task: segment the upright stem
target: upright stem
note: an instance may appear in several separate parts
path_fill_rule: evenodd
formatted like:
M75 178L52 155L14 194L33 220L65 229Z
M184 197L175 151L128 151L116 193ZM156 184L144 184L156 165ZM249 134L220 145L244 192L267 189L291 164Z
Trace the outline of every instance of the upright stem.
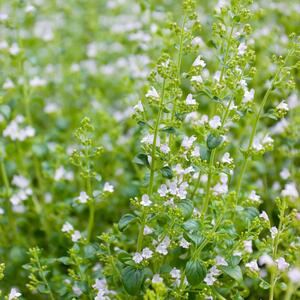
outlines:
M153 190L154 181L155 167L155 162L156 148L158 132L160 122L162 114L163 108L165 89L165 79L163 79L162 92L160 99L158 115L156 121L154 132L153 142L152 146L151 159L150 176L150 180L148 189L148 193L149 197L151 197ZM139 230L138 238L137 243L137 252L141 251L143 243L143 233L145 225L145 220L146 216L144 212L143 211L141 218L141 224Z
M87 241L89 242L91 239L93 229L94 225L95 213L95 202L94 198L92 194L92 186L90 174L90 170L89 153L88 149L86 149L86 154L88 173L86 183L87 189L87 193L89 197L89 215L88 230Z

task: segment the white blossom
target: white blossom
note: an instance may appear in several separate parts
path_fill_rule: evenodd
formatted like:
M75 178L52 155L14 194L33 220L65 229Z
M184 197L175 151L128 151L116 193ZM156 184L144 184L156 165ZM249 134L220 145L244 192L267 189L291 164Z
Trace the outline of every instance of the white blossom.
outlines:
M147 194L143 194L141 200L141 205L146 207L151 205L152 203L152 202Z

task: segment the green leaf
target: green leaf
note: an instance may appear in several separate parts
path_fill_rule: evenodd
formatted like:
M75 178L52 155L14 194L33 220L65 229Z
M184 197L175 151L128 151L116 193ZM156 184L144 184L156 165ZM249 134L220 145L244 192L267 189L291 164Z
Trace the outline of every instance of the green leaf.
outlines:
M200 156L202 160L204 160L209 161L210 157L210 153L211 153L209 149L204 145L200 145Z
M187 231L195 231L199 230L199 224L197 220L191 219L189 220L184 223L183 224L183 228Z
M207 147L211 150L218 147L221 143L223 139L221 136L218 136L213 134L209 134L207 138Z
M59 262L60 262L65 265L71 265L72 263L72 259L71 261L70 257L69 257L63 256L65 257L61 257L56 260Z
M141 289L144 279L144 275L143 271L132 266L126 266L121 272L122 283L123 283L125 289L128 294L133 296L137 294Z
M130 223L134 222L137 219L136 216L135 216L131 214L126 214L124 215L123 215L119 221L118 226L119 230L122 231L126 229Z
M164 166L166 167L161 168L161 170L160 170L162 174L163 177L168 179L172 179L173 177L173 173L172 169L168 166Z
M148 167L150 166L147 155L142 153L141 153L136 156L135 157L133 160L133 162L139 165L144 165Z
M213 40L209 40L207 43L207 46L210 48L216 48L217 50L217 45L216 44Z
M166 127L165 127L159 130L170 134L175 134L176 132L175 128L170 126Z
M224 272L232 278L239 282L241 282L243 279L243 275L240 267L238 266L223 266L222 269Z
M187 262L185 270L186 276L189 283L194 286L199 284L202 282L206 275L207 271L205 266L198 260L191 260Z
M186 235L187 239L193 242L197 247L201 245L200 244L204 241L205 238L202 235L197 232L195 233L186 233Z
M181 201L178 205L178 206L180 209L185 220L186 219L187 219L192 215L194 207L193 204L193 202L189 200L185 200Z

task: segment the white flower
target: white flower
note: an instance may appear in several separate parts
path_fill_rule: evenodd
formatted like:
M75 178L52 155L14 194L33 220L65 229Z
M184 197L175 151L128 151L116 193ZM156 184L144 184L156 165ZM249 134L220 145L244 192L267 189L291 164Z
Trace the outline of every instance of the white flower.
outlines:
M9 294L8 299L9 300L15 300L15 299L20 297L21 295L21 294L16 288L12 288Z
M72 290L77 297L80 297L82 294L82 292L80 288L76 285L75 284L72 288Z
M248 197L248 199L254 202L259 202L260 200L260 196L256 194L256 191L254 190L252 190Z
M155 98L153 99L157 100L159 99L159 95L155 88L152 86L148 91L146 94L146 97L149 98Z
M34 6L29 4L29 5L26 6L25 11L27 13L31 13L35 11L36 9Z
M7 90L10 89L14 88L15 86L12 80L8 78L8 80L7 78L3 85L3 89Z
M20 49L18 45L19 44L13 43L11 47L9 49L9 53L14 56L18 54L20 51Z
M191 137L184 136L181 146L185 148L185 149L189 149L191 148L193 144L197 139L195 136L191 136Z
M152 279L152 283L155 283L153 284L158 283L162 283L163 282L163 278L162 277L161 278L159 274L154 274Z
M277 106L276 109L279 110L287 112L289 111L289 107L287 103L286 104L285 100L281 101Z
M153 229L150 227L146 225L144 228L143 233L145 235L147 235L153 233Z
M152 145L154 142L154 135L152 134L147 134L146 137L145 135L141 141L141 143L150 144ZM160 138L161 137L157 136L156 141L156 146L159 146L160 144Z
M272 145L274 141L268 134L263 138L262 143L264 145Z
M170 272L171 277L174 279L180 279L181 277L181 273L179 269L175 268L173 268Z
M105 182L103 189L104 192L107 192L112 193L114 190L114 186L108 182Z
M228 266L228 264L225 259L221 256L217 256L215 260L216 261L216 265L224 266Z
M203 61L205 60L202 60L200 54L195 60L192 65L194 67L200 66L204 68L206 65L207 64Z
M259 259L259 263L262 267L262 265L272 266L274 263L273 259L272 258L272 257L267 254L263 254Z
M272 239L274 239L278 233L278 229L274 226L272 227L271 227L270 231Z
M280 177L284 180L288 179L290 177L290 173L288 169L286 168L284 168L280 173Z
M276 260L277 266L279 271L283 271L287 269L289 267L289 263L287 263L283 257L281 257Z
M140 101L134 106L134 110L137 111L143 112L144 110L143 106L141 101Z
M295 284L299 284L300 280L300 269L295 267L293 268L288 272L288 276L291 282Z
M196 105L197 103L195 99L194 99L192 94L188 94L186 98L186 105Z
M283 197L287 197L293 199L293 200L298 198L299 196L299 194L297 190L296 185L294 182L290 182L292 183L287 183L284 188L284 190L282 190L281 194Z
M162 151L165 155L166 154L170 152L170 148L169 148L168 144L162 144L160 147L161 153Z
M162 242L156 247L156 252L157 252L163 255L167 255L168 252L167 249L169 247L170 243L170 239L167 235Z
M180 241L179 245L183 248L188 249L190 245L190 243L183 238L181 238Z
M248 264L247 262L245 266L251 270L252 271L259 271L259 268L256 260L252 260L254 261L250 261Z
M226 163L230 164L233 163L233 159L230 157L230 153L228 152L224 153L224 154L221 160L223 162L221 163Z
M75 230L73 234L71 236L72 241L75 242L79 241L81 238L81 233L77 230Z
M36 76L37 77L35 77L29 81L30 86L33 87L38 87L45 86L47 83L47 81Z
M246 252L251 253L253 252L252 245L252 240L248 240L244 241L244 247Z
M220 116L217 116L217 115L213 117L209 122L209 126L214 129L216 129L221 126L221 120Z
M18 187L18 188L23 189L27 188L29 185L29 180L24 177L20 175L14 175L12 182L12 184L13 184Z
M192 46L203 46L204 44L204 43L201 37L197 37L193 38L191 42Z
M246 44L242 42L239 46L238 49L238 55L242 56L243 55L245 54L247 47L247 45Z
M143 249L141 254L144 259L148 259L152 257L153 253L153 251L148 248L145 248Z
M254 89L249 90L251 91L245 90L243 99L243 103L247 103L253 100L254 99L254 95L255 93Z
M68 233L74 230L73 226L68 222L66 222L65 224L64 222L62 229L61 228L62 232L66 232Z
M167 195L168 191L167 185L163 184L162 184L158 190L158 192L161 197L165 197Z
M196 76L192 76L191 81L192 82L201 83L199 84L203 83L203 79L201 75L194 75Z
M147 194L143 194L145 195L142 195L142 198L140 204L141 202L141 205L146 207L151 205L152 203L152 201L150 200L148 195Z
M143 257L140 253L136 252L133 256L133 261L138 264L143 261Z
M262 211L259 216L261 218L265 220L265 221L269 221L269 218L266 212L264 211Z
M79 202L83 204L86 203L88 202L86 201L90 198L89 197L85 191L81 191L80 194L77 199L78 199Z

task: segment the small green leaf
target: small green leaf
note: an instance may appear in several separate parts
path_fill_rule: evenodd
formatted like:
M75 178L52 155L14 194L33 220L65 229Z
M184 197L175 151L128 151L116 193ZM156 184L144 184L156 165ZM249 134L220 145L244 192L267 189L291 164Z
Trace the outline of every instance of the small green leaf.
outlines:
M133 160L133 162L139 165L144 165L148 167L150 166L147 155L142 153L141 153L136 156L135 157Z
M221 268L223 269L222 270L228 275L232 278L239 282L241 282L243 279L243 275L240 267L238 266L225 266Z
M128 225L136 220L136 216L135 216L131 214L126 214L124 215L123 215L119 221L118 226L119 230L121 231L125 230L128 226Z
M136 269L135 267L131 266L126 266L121 272L121 276L124 287L127 293L132 296L137 295L140 290L144 280L144 272L140 269Z
M206 272L206 267L198 260L191 260L187 262L185 270L186 276L189 283L194 286L200 284L203 280L205 278L207 271Z
M175 134L176 132L175 128L170 126L166 127L165 127L159 130L170 134Z
M166 167L161 168L161 170L160 170L162 174L163 177L168 179L172 179L173 177L173 173L172 169L168 166L164 166Z
M221 143L223 139L221 136L218 136L213 134L209 134L207 138L207 147L211 150L218 147Z
M178 205L178 206L180 209L185 220L186 219L187 219L192 215L194 207L193 204L193 202L189 200L185 200L181 201Z
M199 226L200 228L198 221L193 219L190 219L184 223L183 224L183 228L187 231L195 231L199 230Z

